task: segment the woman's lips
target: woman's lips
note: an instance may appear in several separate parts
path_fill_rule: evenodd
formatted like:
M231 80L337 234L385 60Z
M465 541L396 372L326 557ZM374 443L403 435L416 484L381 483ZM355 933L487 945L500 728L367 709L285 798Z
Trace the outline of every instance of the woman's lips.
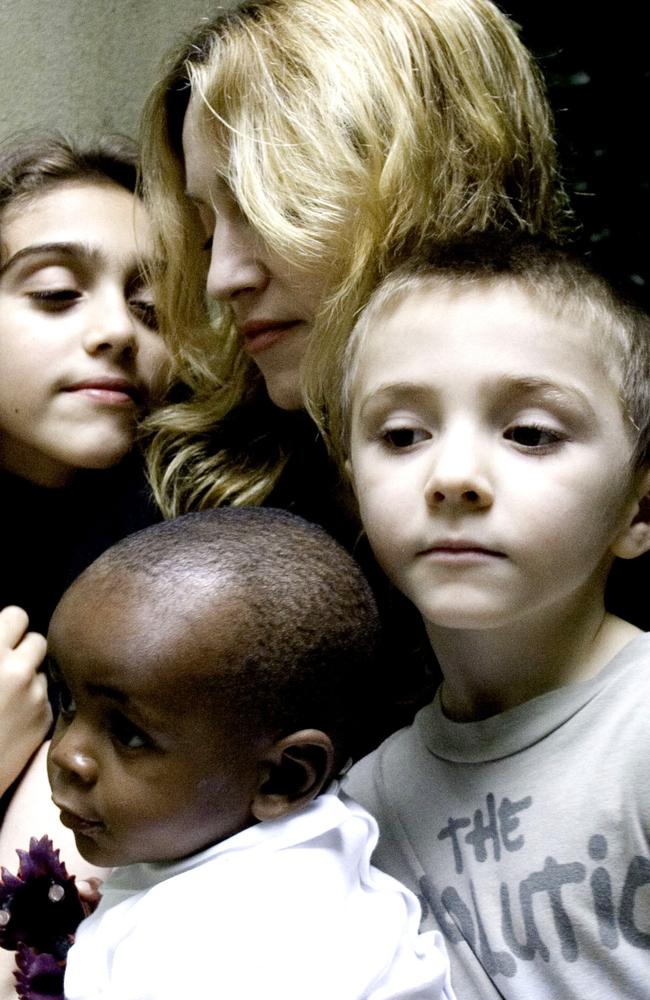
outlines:
M245 349L252 355L262 352L272 346L302 323L299 319L279 322L271 321L256 321L243 324L239 329L244 341Z

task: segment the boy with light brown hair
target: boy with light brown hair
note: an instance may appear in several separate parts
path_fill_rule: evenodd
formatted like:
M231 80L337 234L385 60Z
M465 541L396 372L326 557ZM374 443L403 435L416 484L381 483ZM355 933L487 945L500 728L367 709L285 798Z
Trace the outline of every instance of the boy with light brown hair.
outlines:
M605 609L605 587L614 559L632 559L649 549L650 324L646 316L618 299L603 281L561 249L534 240L487 238L438 249L385 280L358 321L348 351L339 399L329 416L337 447L345 456L370 542L386 573L420 610L444 677L434 700L416 719L352 769L347 789L377 817L381 834L374 862L418 892L425 909L424 927L439 927L447 941L457 995L478 998L639 997L646 994L650 973L650 793L648 782L650 668L650 637Z

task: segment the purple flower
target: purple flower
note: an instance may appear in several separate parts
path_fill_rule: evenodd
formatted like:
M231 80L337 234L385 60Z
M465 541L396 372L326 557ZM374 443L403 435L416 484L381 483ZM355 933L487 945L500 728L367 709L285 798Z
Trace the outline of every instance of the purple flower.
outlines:
M16 991L20 1000L64 1000L63 985L65 962L56 960L52 955L37 953L25 945L20 945L17 952L16 960L17 968L15 972L16 984Z
M77 927L85 915L73 876L69 875L50 839L44 835L40 840L31 838L28 852L17 850L20 863L16 877L3 867L0 885L0 946L9 950L17 950L22 943L34 951L51 955L56 960L63 960L71 944Z

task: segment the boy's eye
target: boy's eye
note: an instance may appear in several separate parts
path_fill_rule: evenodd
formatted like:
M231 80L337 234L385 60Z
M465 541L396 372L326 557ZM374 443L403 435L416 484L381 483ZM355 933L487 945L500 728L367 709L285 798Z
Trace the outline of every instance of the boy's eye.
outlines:
M539 449L547 448L559 442L562 438L559 433L546 427L530 424L518 425L508 428L504 433L504 438L524 448Z
M398 450L402 449L406 449L423 441L428 439L430 436L428 432L420 428L403 426L385 429L381 435L382 441L387 444L390 448Z
M145 732L133 723L125 716L120 713L114 713L111 717L110 723L111 733L114 740L122 747L131 750L141 749L146 747L151 746L152 742Z

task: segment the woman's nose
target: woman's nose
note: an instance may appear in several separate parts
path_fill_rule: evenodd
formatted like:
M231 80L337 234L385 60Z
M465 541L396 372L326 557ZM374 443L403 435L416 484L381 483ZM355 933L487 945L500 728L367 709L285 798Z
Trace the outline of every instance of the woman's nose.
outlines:
M216 301L230 303L245 294L263 291L269 283L270 273L264 262L260 242L247 223L241 219L237 224L223 218L218 218L212 238L210 264L207 278L206 289L208 297Z

